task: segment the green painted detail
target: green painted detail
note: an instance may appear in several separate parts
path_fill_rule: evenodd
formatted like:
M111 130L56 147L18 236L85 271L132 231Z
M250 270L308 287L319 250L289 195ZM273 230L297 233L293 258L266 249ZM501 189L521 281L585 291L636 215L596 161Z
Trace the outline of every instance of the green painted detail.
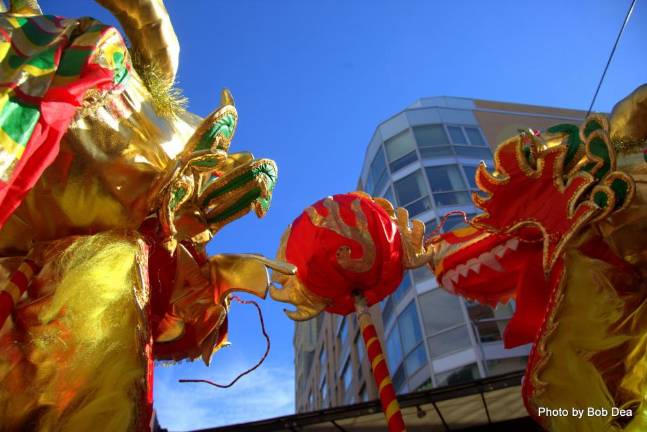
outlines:
M575 125L565 123L552 126L547 129L547 132L552 133L562 133L567 135L566 143L567 147L567 150L564 162L564 166L567 167L572 163L579 150L583 144L579 137L579 127Z
M125 62L125 57L122 52L116 51L113 55L113 60L116 67L114 71L113 83L118 84L122 83L126 79L128 75L128 69Z
M57 38L58 34L47 33L41 29L35 24L34 19L28 19L23 23L21 23L21 28L26 38L33 44L39 46L45 46L49 44Z
M594 155L602 159L603 163L602 167L595 173L595 178L599 180L608 173L611 167L611 163L609 154L609 150L605 141L599 138L595 138L590 142L589 147L590 152ZM588 172L592 170L595 164L591 163L586 165L583 169Z
M218 214L208 219L208 223L211 224L222 222L244 210L248 209L251 203L258 199L261 195L260 188L254 188L241 197L241 198L230 206L226 208Z
M614 179L609 187L614 191L616 200L615 204L615 208L621 207L625 202L629 189L629 185L624 180L618 179Z
M234 178L222 187L214 190L205 197L203 199L202 204L205 208L209 203L209 202L228 192L239 188L249 183L254 181L254 179L260 176L267 176L269 180L269 191L273 190L276 182L277 176L276 170L275 170L273 165L269 164L261 164L251 168L249 170Z
M59 67L57 71L57 75L65 77L71 77L80 75L82 68L83 68L92 52L92 47L82 48L73 47L65 50L61 59Z
M196 161L191 163L191 166L204 167L211 168L216 167L220 160L216 159L204 159L206 160Z
M236 123L236 119L234 115L230 113L226 113L225 115L215 122L213 124L202 136L195 150L195 151L206 150L210 149L217 136L221 135L228 139L232 138Z
M524 157L526 160L526 161L530 162L532 157L531 150L529 146L524 146L522 149Z
M4 132L14 141L18 144L24 147L27 143L40 116L38 108L28 106L12 98L7 101L0 114L0 124Z
M586 121L586 122L584 130L584 135L587 137L596 130L601 129L603 129L602 125L598 122L596 120L590 119Z
M27 64L43 70L52 70L55 66L55 61L54 61L56 50L55 46L45 50L34 56L26 58L14 54L8 55L8 61L10 66L15 69Z
M269 210L271 203L272 198L272 194L269 194L269 196L267 198L259 197L257 201L260 203L261 207L265 213L266 212Z
M593 201L601 208L606 208L608 204L608 197L605 193L601 192L596 192L593 197Z
M172 209L176 209L178 205L184 197L185 197L187 193L186 189L182 188L178 188L177 190L173 191L171 199L169 203L169 207Z

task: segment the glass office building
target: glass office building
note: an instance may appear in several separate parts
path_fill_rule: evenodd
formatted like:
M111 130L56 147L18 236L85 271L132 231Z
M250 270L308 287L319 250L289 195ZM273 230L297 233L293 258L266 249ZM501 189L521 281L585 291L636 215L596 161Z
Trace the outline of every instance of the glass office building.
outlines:
M369 142L359 181L360 188L372 195L386 198L396 206L407 208L410 217L424 221L428 233L437 230L444 215L457 209L471 217L479 211L472 205L471 192L477 190L474 178L476 168L482 162L492 169L492 152L495 145L524 128L543 129L555 123L580 123L584 112L570 110L460 98L437 97L421 99L379 125ZM474 379L524 369L530 346L504 349L502 342L503 331L513 312L514 304L500 305L495 309L457 297L440 288L432 273L426 267L407 272L396 292L371 311L382 333L382 341L396 391L402 393L464 382ZM295 334L296 390L297 412L356 402L377 396L363 352L355 319L324 316L315 323L297 325ZM449 216L443 228L448 230L463 223L462 215ZM307 359L308 349L312 349L312 359ZM305 334L309 335L308 343L302 342Z

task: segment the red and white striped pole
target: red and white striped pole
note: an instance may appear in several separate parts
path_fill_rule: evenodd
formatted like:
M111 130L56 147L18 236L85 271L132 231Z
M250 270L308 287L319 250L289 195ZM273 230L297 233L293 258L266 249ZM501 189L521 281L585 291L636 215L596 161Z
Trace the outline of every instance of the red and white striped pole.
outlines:
M387 422L389 432L402 432L406 431L404 422L388 368L378 336L367 307L365 298L361 294L355 295L355 308L357 313L362 335L375 382L377 386L380 400Z
M3 288L0 291L0 328L1 328L26 290L34 275L39 269L35 262L27 258L22 261L22 262L16 271L13 272Z

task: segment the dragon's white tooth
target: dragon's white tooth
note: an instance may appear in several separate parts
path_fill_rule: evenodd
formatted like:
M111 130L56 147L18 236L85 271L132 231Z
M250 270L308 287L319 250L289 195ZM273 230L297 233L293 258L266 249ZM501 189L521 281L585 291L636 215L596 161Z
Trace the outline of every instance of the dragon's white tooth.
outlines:
M494 248L491 251L494 255L500 258L505 254L506 250L506 246L504 245L499 245Z
M446 286L452 285L453 287L453 284L448 275L446 274L445 274L440 282L443 287L448 287Z
M459 273L454 269L451 270L446 273L453 282L457 282L459 278Z
M455 288L454 284L450 279L446 277L447 278L443 278L443 282L442 285L444 288L446 290L452 293L455 293Z
M507 241L505 245L508 248L514 251L517 249L519 242L518 238L514 237Z
M456 270L461 276L466 277L469 271L469 267L465 264L461 264L456 267Z
M495 256L492 252L485 252L478 258L481 263L490 268L498 272L503 272L504 270L503 268L497 260Z
M472 259L468 260L466 264L469 268L469 269L473 271L477 274L480 272L481 263L475 258L470 258Z

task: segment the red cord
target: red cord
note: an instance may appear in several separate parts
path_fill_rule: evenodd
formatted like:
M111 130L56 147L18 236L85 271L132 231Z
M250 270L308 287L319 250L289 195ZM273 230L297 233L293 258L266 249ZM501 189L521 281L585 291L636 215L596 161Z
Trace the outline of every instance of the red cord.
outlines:
M450 216L459 214L463 216L464 221L467 225L471 225L468 219L465 211L459 210L454 210L445 214L441 220L440 224L425 237L427 237L426 244L430 241L430 239L438 233L443 227L447 220Z
M209 380L201 379L179 379L179 383L186 383L190 382L199 383L206 383L219 388L228 388L234 385L239 379L255 370L264 362L268 355L270 350L270 338L266 331L261 309L259 305L254 301L248 301L240 299L238 296L230 296L231 300L236 301L241 304L251 304L255 306L259 315L262 332L267 344L266 350L259 362L251 368L241 373L232 381L226 385L215 383Z

